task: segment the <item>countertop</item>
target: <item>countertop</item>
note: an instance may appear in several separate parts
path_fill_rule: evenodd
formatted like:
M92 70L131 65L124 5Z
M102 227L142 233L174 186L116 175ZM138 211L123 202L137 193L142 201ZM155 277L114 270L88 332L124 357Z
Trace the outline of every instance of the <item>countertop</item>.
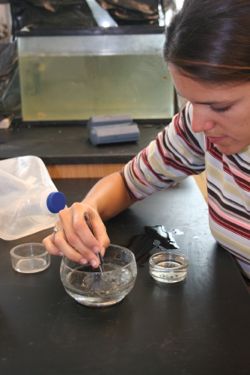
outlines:
M11 247L21 242L40 241L45 235L44 231L25 238L10 242L0 240L0 328L1 332L0 349L0 373L4 375L20 374L51 375L80 375L84 374L101 375L156 375L160 374L183 375L209 375L213 374L242 375L249 375L250 361L249 353L250 311L249 295L238 268L230 254L217 246L208 228L207 207L192 178L188 179L174 188L158 193L135 205L107 223L108 233L113 243L127 246L132 236L141 233L145 225L163 224L168 231L174 231L177 243L189 258L189 266L187 278L184 282L170 285L159 285L150 277L147 263L138 266L138 273L134 290L120 303L108 308L90 308L80 305L67 295L60 280L60 258L53 257L51 266L41 273L26 275L15 272L11 266L9 252ZM80 199L96 181L90 180L55 180L57 188L65 192L69 204Z
M47 164L74 164L125 163L129 160L148 144L164 126L160 124L139 124L140 134L140 138L138 143L125 143L108 145L94 146L89 142L86 124L70 124L64 125L60 124L50 125L40 125L19 124L6 129L0 129L0 159L4 159L26 155L34 155L39 157Z

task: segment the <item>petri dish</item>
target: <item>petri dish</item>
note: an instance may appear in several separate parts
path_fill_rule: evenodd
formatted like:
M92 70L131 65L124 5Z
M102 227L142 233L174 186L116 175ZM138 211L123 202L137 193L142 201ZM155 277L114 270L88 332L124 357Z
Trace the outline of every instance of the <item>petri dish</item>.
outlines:
M48 268L50 264L50 254L46 250L43 244L39 243L24 243L14 247L10 250L11 262L14 270L20 273L24 273L28 274L40 272Z
M186 256L179 252L171 251L162 251L152 255L149 260L149 272L153 279L158 282L168 284L172 283L176 283L182 281L186 278L188 266L188 261Z

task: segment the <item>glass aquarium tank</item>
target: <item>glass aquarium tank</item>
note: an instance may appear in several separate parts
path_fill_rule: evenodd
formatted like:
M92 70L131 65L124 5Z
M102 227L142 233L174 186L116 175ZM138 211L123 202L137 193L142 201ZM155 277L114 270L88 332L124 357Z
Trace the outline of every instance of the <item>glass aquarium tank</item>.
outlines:
M56 35L36 35L22 33L18 37L18 51L20 78L22 117L24 121L56 121L85 120L93 116L102 115L108 116L126 114L135 119L162 119L171 118L174 112L174 89L163 56L163 48L165 36L163 31L151 33L147 32L127 33L116 28L113 35L111 31L83 32L73 35L62 34Z

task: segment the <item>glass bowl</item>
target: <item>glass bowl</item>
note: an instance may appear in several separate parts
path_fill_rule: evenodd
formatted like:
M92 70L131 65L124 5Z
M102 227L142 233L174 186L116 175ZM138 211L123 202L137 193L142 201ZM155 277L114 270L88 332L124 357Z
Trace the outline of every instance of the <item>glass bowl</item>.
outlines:
M150 274L157 282L164 283L176 283L181 281L185 279L187 274L188 265L188 261L186 257L182 253L173 251L162 251L152 255L149 260L149 270Z
M66 292L74 299L81 304L94 307L100 307L113 305L125 298L134 286L137 274L137 267L134 255L129 249L117 245L111 244L107 249L103 259L102 272L98 269L94 269L88 265L81 265L72 261L65 257L62 260L60 270L60 277Z
M39 243L24 243L16 246L11 249L10 252L12 266L15 271L22 273L27 273L27 274L40 272L48 268L50 264L50 259L51 259L50 255L46 250L43 244Z

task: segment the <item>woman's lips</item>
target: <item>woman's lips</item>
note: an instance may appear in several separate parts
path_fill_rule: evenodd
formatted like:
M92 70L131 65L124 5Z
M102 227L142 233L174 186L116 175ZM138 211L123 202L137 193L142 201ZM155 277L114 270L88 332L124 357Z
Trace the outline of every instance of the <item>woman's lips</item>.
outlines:
M223 141L228 137L224 136L220 136L216 137L207 136L208 140L212 143L216 144L220 144L224 142Z

